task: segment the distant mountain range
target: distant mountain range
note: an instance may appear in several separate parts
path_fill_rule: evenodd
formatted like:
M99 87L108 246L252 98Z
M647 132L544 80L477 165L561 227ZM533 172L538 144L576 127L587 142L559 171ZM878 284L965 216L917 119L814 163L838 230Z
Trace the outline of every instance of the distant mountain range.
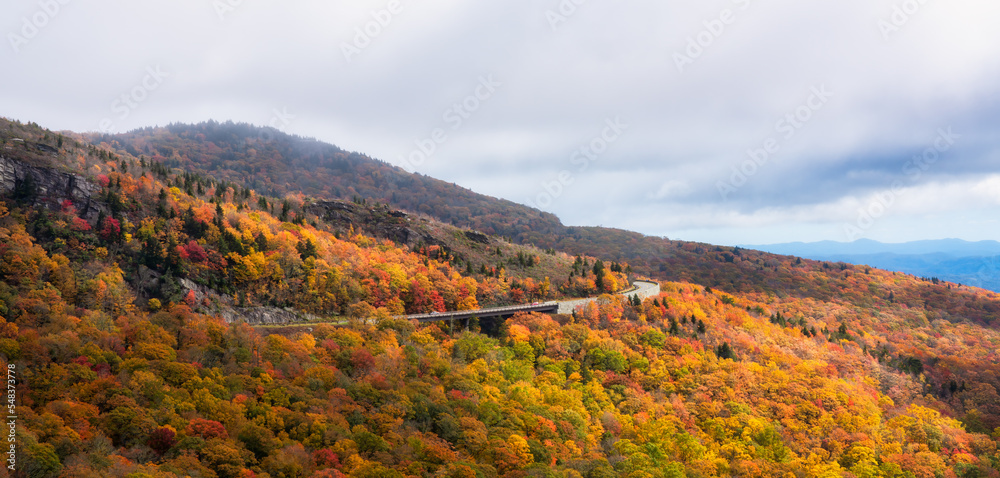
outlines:
M843 262L869 266L980 287L1000 292L1000 242L994 241L971 242L958 239L927 240L902 243L884 243L863 239L849 243L827 241L808 243L799 242L765 245L740 245L746 248L784 255L789 255L823 261Z

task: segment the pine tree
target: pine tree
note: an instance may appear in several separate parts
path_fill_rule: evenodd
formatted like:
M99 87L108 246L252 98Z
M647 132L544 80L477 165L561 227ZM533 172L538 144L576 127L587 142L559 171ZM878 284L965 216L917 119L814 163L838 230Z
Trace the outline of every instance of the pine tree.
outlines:
M603 276L604 266L603 262L599 259L597 260L596 260L592 270L595 276L599 277Z
M164 256L162 247L157 239L153 236L149 236L144 238L140 255L142 263L152 269L158 269L164 261Z
M299 253L302 260L306 260L310 257L318 257L317 247L314 242L310 239L305 239L304 241L300 241L297 245L296 248Z
M724 342L719 346L717 347L715 352L719 359L728 359L735 360L735 356L728 342Z
M174 235L170 234L168 237L168 241L166 253L165 268L168 272L177 273L181 273L181 258L178 249L178 244Z
M282 209L279 218L282 222L287 222L291 206L289 202L285 200L282 205Z
M34 203L37 197L37 185L33 175L29 173L21 179L15 181L15 186L11 197L19 204L30 205Z

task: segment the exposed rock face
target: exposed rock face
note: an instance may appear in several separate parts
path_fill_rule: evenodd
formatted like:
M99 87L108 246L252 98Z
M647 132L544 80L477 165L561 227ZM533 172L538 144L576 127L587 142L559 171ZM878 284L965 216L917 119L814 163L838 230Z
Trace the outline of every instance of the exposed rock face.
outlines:
M72 201L80 216L91 221L96 220L102 210L107 211L105 205L96 199L101 189L99 185L79 175L60 171L55 168L31 165L23 161L0 155L0 195L9 197L16 192L28 193L26 199L33 204L42 204L56 210L65 199ZM264 307L234 307L232 297L222 294L181 277L178 281L183 289L195 292L195 298L199 304L210 304L204 312L218 315L228 322L242 321L252 325L280 325L315 320L319 317L288 308ZM139 273L139 286L145 289L154 289L160 285L160 274L142 266ZM47 147L44 152L58 152L53 148Z
M198 284L186 278L178 278L177 281L182 288L187 291L194 291L195 295L195 300L199 303L205 303L218 304L222 306L231 306L233 302L232 297L219 293L213 289Z
M237 322L245 322L251 325L280 325L304 322L318 320L319 317L288 308L283 309L272 307L226 307L222 308L219 315L228 323Z
M484 235L484 234L472 231L465 231L464 233L467 238L472 241L482 244L489 244L490 240L489 236Z
M58 208L62 201L68 199L72 201L81 217L90 220L95 220L104 206L99 204L93 198L101 190L100 186L79 175L59 171L52 168L29 165L23 162L0 155L0 195L10 195L21 186L32 184L32 200L35 204L42 203L51 208Z
M185 291L193 291L198 305L197 310L208 315L217 315L223 318L227 323L240 322L245 322L251 325L283 325L317 320L321 317L288 308L266 307L239 307L233 306L233 298L207 287L199 285L186 278L178 278L178 283Z
M403 244L411 246L421 241L427 244L433 244L437 242L434 238L411 227L411 219L406 213L379 205L372 207L365 206L345 201L333 200L317 202L309 207L309 211L345 232L353 226L355 230L362 230L366 233L381 238L389 239L398 244Z

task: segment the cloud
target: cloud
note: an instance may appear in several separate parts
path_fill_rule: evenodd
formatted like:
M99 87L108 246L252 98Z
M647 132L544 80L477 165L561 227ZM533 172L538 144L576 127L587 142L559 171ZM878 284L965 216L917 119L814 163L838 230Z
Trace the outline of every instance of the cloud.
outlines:
M840 234L838 223L871 196L899 181L914 191L944 195L934 203L954 213L997 207L995 201L968 203L970 190L993 191L993 184L975 182L996 172L1000 59L1000 4L983 0L929 0L914 11L904 0L850 0L807 3L779 0L584 2L570 11L557 0L523 0L478 4L448 0L399 0L390 16L390 1L343 3L312 1L277 3L184 0L138 4L116 0L95 4L69 2L24 44L0 48L6 72L0 98L1 114L58 129L95 130L102 119L112 117L117 129L214 119L268 124L277 109L295 116L285 129L398 163L436 128L446 128L449 136L419 168L421 172L511 200L534 203L563 170L574 180L544 207L571 223L625 227L654 234L685 235L727 243L748 234L787 240ZM629 124L628 130L584 170L571 161L572 154L601 134L605 119L618 117ZM907 162L933 144L938 129L951 127L963 138L916 179L903 171ZM125 118L112 103L142 81L145 69L160 66L171 75ZM473 94L483 75L492 75L503 85L453 130L444 115ZM0 32L17 35L40 7L34 3L0 5ZM747 166L748 152L765 147L773 139L779 148L726 195L719 190ZM819 86L834 94L789 136L788 117L801 112ZM930 220L918 210L901 206L891 220L904 235ZM975 227L933 218L953 235L981 233ZM678 54L691 60L678 67ZM348 57L344 45L358 50ZM894 13L904 6L913 14Z
M691 188L687 182L679 180L671 180L662 184L658 190L653 194L651 196L652 199L659 199L683 197L691 192Z

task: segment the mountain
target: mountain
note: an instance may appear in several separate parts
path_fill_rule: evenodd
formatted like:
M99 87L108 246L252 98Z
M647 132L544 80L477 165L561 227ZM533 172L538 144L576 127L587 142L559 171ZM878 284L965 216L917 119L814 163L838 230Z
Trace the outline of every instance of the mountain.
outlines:
M844 262L875 267L980 287L1000 292L1000 242L992 241L969 242L957 239L931 240L889 244L863 239L849 243L827 241L811 243L792 243L765 245L748 245L743 247L784 255L799 256L822 261Z
M570 477L863 476L874 477L997 476L1000 472L997 430L1000 426L1000 293L868 267L817 261L742 249L646 238L626 231L566 228L551 240L610 254L579 257L440 222L428 202L451 189L424 177L394 191L423 213L360 197L348 201L296 191L290 182L314 169L251 173L240 160L273 151L267 140L246 139L247 151L216 163L216 177L186 161L203 149L176 149L166 158L131 154L122 143L0 120L0 360L14 389L15 471L7 476L256 477ZM394 315L584 295L601 297L568 315L523 313L493 324L419 323ZM685 279L660 281L661 294L643 300L608 294L624 285L629 269L651 267L659 273ZM504 203L458 190L498 216L473 220L508 228ZM360 172L343 172L361 187L383 173L359 158ZM245 186L238 172L275 188L267 193ZM307 323L275 328L247 324L305 319ZM611 253L636 257L636 262L619 263ZM228 147L201 162L227 156ZM453 202L444 194L434 205Z
M314 140L286 134L274 129L234 123L208 122L194 125L176 124L158 128L147 128L116 135L89 134L84 138L96 145L161 165L169 170L211 177L273 196L379 202L411 214L423 214L449 224L507 238L512 242L630 264L636 273L664 280L687 281L734 291L782 293L794 288L823 299L830 298L830 292L809 281L792 285L798 276L776 266L775 257L742 249L676 241L613 228L565 226L553 215L511 202L479 194L456 185L418 174L412 174L379 160ZM775 281L771 275L781 275L781 280Z
M375 204L269 197L244 187L189 172L173 173L160 163L111 152L29 126L8 123L5 128L0 159L0 189L27 214L27 232L69 260L85 263L101 256L114 258L138 299L162 303L187 301L196 312L219 313L228 319L263 316L259 310L247 310L249 305L274 309L292 307L309 316L350 316L370 308L388 315L474 308L482 302L484 306L613 292L628 281L617 262L605 270L587 271L580 267L584 259L516 244Z
M94 144L161 164L168 168L209 176L276 197L297 194L320 199L363 200L379 202L413 214L425 214L445 223L507 238L519 244L532 244L544 249L556 249L572 255L590 255L621 262L635 263L636 271L645 275L679 280L689 278L681 274L673 274L670 267L676 255L686 255L681 243L613 228L563 226L556 216L509 201L479 194L456 185L419 174L411 174L388 163L311 139L289 135L274 129L234 123L207 122L195 125L176 124L158 128L147 128L116 135L90 134L85 138Z
M818 256L886 254L909 255L942 254L954 257L988 257L1000 255L1000 242L994 241L985 241L971 242L958 239L927 240L902 243L884 243L867 239L862 239L852 242L823 241L810 243L799 242L764 245L740 245L744 247L779 254L806 257Z

